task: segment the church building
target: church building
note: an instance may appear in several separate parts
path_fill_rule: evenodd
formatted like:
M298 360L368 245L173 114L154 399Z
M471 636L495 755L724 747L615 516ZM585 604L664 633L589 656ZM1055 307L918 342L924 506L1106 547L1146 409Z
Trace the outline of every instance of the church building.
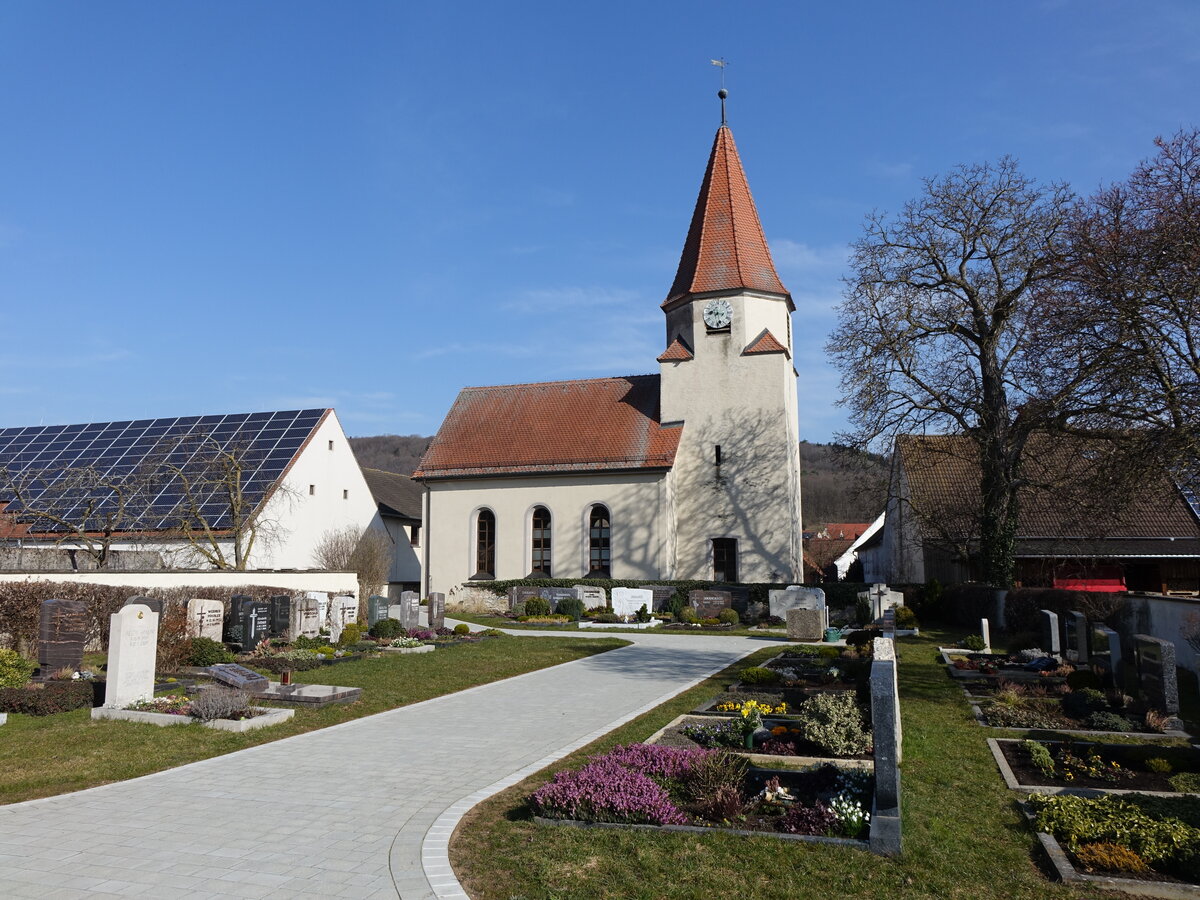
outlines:
M730 129L722 123L715 138L675 278L663 304L665 337L657 374L462 389L413 477L424 485L424 590L446 592L474 580L537 578L690 579L723 582L795 582L803 575L796 373L792 361L791 295L778 278Z

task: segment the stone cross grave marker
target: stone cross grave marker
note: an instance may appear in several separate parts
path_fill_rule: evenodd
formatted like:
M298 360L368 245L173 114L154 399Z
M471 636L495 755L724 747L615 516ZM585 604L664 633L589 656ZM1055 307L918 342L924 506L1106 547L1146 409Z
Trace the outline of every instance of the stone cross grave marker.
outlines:
M379 595L373 595L368 598L367 606L368 614L368 627L374 626L379 621L387 617L387 608L390 604L389 598Z
M40 610L39 639L39 664L42 675L47 675L58 669L67 668L78 670L82 660L90 617L86 603L79 601L52 599L43 603Z
M126 606L140 604L146 606L160 616L160 622L164 611L165 604L163 600L159 598L153 598L139 595L128 598L123 605Z
M593 586L577 585L574 587L575 595L583 604L585 609L591 609L608 605L608 599L604 588Z
M1142 694L1147 706L1169 715L1178 714L1179 706L1175 647L1172 642L1147 635L1137 634L1134 638L1137 666Z
M224 604L219 600L200 598L193 598L187 602L187 632L190 637L203 637L218 642L222 641L222 630L224 618Z
M820 589L811 588L789 588L785 590L770 590L768 594L769 602L769 615L784 619L789 609L826 609L826 601L824 591Z
M903 604L904 598L901 592L890 590L886 584L878 583L872 585L869 591L865 593L866 598L870 600L873 620L879 622L888 609L892 609ZM860 593L860 598L865 595Z
M1089 634L1088 623L1084 613L1077 611L1070 611L1065 618L1065 629L1067 638L1065 647L1068 659L1081 664L1088 662L1088 638Z
M1044 609L1040 611L1042 641L1044 650L1051 655L1056 656L1061 655L1061 648L1059 622L1057 614L1049 610Z
M295 638L292 628L293 615L292 611L293 599L290 595L274 595L269 598L271 609L271 622L270 633L271 637L283 640L289 643Z
M420 602L419 595L415 592L406 591L401 594L401 623L405 630L419 628Z
M723 591L698 591L689 591L688 598L689 605L696 611L698 618L716 618L722 610L732 608L732 599L730 593Z
M428 599L427 614L428 622L430 630L435 630L445 627L445 594L440 592L431 592Z
M330 608L330 637L331 643L336 644L346 626L357 621L358 613L358 604L355 598L345 595L339 595L332 598Z
M788 640L804 642L818 642L823 640L827 611L823 609L808 609L798 608L788 610L786 616L787 634Z
M267 690L269 686L269 680L264 676L239 664L229 663L210 665L205 669L214 680L238 690L244 690L254 694Z
M153 697L159 615L147 606L136 604L124 606L110 617L110 632L104 706L121 709L139 700Z
M299 636L314 638L318 636L320 627L319 602L315 597L305 596L294 601L291 608L292 621L291 630L294 639Z
M242 608L244 604L251 602L252 597L242 594L232 595L226 614L224 629L224 638L225 642L242 646L244 642L243 628L244 624L244 618Z
M1093 627L1091 638L1092 651L1089 658L1092 669L1100 678L1104 688L1122 688L1124 679L1122 649L1119 633L1099 623Z
M613 611L616 615L626 618L634 617L644 604L650 611L653 600L653 595L651 591L643 589L618 588L612 588L611 594Z
M250 652L260 643L270 637L271 629L272 608L269 602L258 600L250 600L241 604L241 630L242 639L240 644L243 652Z
M980 621L980 625L981 635L983 640L985 652L990 652L991 648L990 635L990 624L988 618L982 618Z
M675 588L668 585L642 585L637 589L644 590L649 590L652 595L652 603L648 605L648 609L653 612L665 610L669 607L675 595Z

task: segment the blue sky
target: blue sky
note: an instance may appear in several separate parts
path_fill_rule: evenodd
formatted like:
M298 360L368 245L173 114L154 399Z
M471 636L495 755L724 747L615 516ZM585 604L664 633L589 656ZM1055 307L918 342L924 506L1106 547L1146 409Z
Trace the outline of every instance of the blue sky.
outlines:
M730 120L781 276L794 295L802 438L824 442L845 426L834 372L823 358L848 250L871 209L894 210L921 191L921 178L1011 153L1039 180L1067 180L1083 193L1126 175L1159 135L1199 123L1200 3L1083 2L635 3L34 2L6 0L0 14L0 427L335 405L349 435L432 433L463 386L653 372L664 341L661 303L672 280L719 113L712 56L729 59Z

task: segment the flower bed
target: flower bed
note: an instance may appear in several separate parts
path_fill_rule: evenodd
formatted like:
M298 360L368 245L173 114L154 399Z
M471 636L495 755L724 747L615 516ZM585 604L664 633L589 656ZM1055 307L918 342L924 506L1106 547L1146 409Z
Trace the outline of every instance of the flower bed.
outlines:
M950 674L955 678L971 680L994 680L1031 681L1043 683L1060 683L1062 679L1075 670L1074 666L1039 652L1026 651L1016 654L1005 654L981 652L964 649L939 647L939 652Z
M964 684L964 690L980 724L990 727L1058 731L1074 734L1129 734L1144 738L1187 737L1186 733L1177 728L1178 720L1149 709L1118 691L1103 692L1091 687L1072 689L1065 684L1034 684L999 680L993 684Z
M742 833L763 833L796 838L841 838L861 842L869 835L871 774L824 765L802 772L775 772L752 769L745 760L724 751L630 744L593 758L580 770L559 772L531 796L530 803L539 823L552 824L643 826L692 830L732 829Z
M1200 898L1200 798L1191 796L1183 798L1159 797L1136 794L1087 798L1068 795L1047 796L1035 793L1026 804L1026 812L1059 875L1067 882L1090 882L1093 886L1149 896L1176 898Z
M1008 786L1013 789L1051 793L1078 792L1092 794L1099 792L1130 793L1200 793L1200 751L1192 747L1170 747L1124 744L1106 744L1064 741L1042 741L1007 739L989 739L988 743Z

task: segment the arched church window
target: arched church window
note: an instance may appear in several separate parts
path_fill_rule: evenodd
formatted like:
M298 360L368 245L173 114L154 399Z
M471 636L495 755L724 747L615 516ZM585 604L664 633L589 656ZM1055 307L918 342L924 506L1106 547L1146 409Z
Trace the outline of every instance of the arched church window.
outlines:
M539 506L534 509L532 516L532 547L531 576L547 578L551 577L551 530L552 526L550 513L547 508Z
M604 578L611 578L611 525L609 509L602 505L596 505L591 508L588 531L589 545L589 577Z
M494 513L489 509L484 508L478 512L476 526L476 573L471 577L477 579L495 578L495 556L496 522Z

